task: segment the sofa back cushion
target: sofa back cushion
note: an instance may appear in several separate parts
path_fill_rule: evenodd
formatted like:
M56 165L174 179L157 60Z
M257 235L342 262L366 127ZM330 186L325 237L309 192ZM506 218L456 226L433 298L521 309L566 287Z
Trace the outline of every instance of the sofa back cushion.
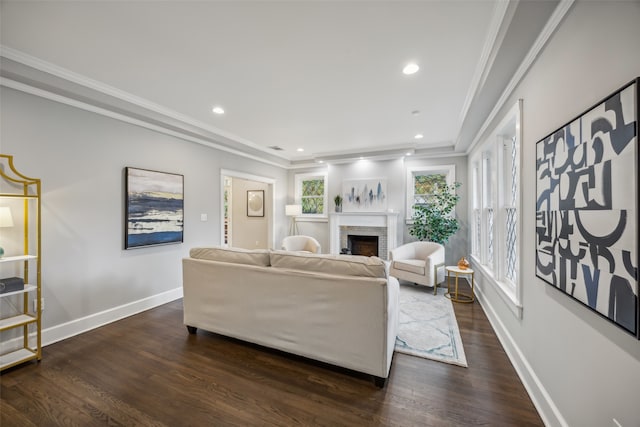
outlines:
M269 251L265 249L259 249L251 250L239 248L207 247L202 247L198 248L192 248L190 251L190 257L192 258L231 263L261 266L270 266L270 258Z
M353 255L339 255L317 254L300 252L282 251L275 250L270 252L270 262L272 267L293 269L339 275L387 278L386 266L383 260L379 258Z

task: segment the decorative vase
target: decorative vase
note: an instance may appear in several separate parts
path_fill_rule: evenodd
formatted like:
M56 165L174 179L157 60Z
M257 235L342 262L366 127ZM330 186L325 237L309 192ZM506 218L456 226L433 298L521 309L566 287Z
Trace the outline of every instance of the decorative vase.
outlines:
M459 269L464 270L465 270L470 267L470 263L468 262L464 256L458 261L457 265Z
M337 213L342 212L342 206L340 205L336 205L335 208L335 212Z

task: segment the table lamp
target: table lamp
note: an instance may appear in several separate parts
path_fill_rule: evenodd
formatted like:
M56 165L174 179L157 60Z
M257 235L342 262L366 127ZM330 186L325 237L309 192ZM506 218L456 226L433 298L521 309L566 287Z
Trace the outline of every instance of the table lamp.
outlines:
M285 215L291 217L290 224L289 235L298 235L298 230L296 220L296 216L302 215L302 205L286 205L285 208Z

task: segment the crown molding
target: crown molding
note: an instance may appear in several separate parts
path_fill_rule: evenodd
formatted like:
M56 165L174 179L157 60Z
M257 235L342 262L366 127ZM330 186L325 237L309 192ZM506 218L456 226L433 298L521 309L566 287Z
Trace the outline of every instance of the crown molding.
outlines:
M80 109L144 128L178 138L186 141L199 144L257 161L263 163L282 168L287 169L289 165L284 165L253 155L218 144L161 126L156 125L147 121L138 119L126 114L123 114L88 103L80 101L23 83L0 76L0 85L9 88Z
M460 131L473 101L484 84L488 74L493 65L510 23L515 13L519 0L507 2L497 2L495 5L487 36L484 43L483 50L473 75L471 83L461 110L455 135L460 135Z
M290 160L252 142L230 133L214 127L135 95L61 67L7 46L0 45L0 56L30 69L41 73L52 81L46 81L47 91L32 84L33 90L26 89L31 84L27 81L19 81L14 78L3 77L4 85L19 90L60 102L120 120L125 120L126 114L114 113L97 105L105 105L104 101L98 100L98 96L103 95L154 114L159 115L160 119L143 114L133 114L126 121L140 125L148 118L150 122L161 123L166 121L171 130L162 132L194 142L198 140L205 145L281 167L287 168ZM258 151L283 160L281 164L240 150L228 147L216 142L215 139L225 140L234 144L241 144L253 150ZM82 97L83 101L78 101L68 92L58 87L61 82L67 82L89 91L89 95ZM202 130L212 138L194 138L189 128ZM161 131L162 126L151 124L148 128ZM187 134L179 136L181 127ZM61 93L55 92L59 88Z
M560 0L560 2L536 39L534 43L500 96L494 107L481 127L472 142L466 150L465 154L470 154L480 141L491 124L505 104L517 86L522 80L527 72L530 68L535 60L540 54L548 41L554 33L576 0Z

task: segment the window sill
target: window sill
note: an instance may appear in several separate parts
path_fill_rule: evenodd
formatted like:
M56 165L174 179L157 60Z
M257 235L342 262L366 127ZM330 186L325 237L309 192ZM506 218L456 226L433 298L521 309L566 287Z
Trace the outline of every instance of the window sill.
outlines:
M501 281L495 279L492 272L479 262L478 258L471 256L471 258L473 269L481 274L485 282L493 286L497 293L517 319L522 319L522 315L523 307L516 293L516 290L512 289L509 285Z
M328 222L328 217L324 216L299 216L297 217L296 218L296 222L317 222L321 223L324 222Z

